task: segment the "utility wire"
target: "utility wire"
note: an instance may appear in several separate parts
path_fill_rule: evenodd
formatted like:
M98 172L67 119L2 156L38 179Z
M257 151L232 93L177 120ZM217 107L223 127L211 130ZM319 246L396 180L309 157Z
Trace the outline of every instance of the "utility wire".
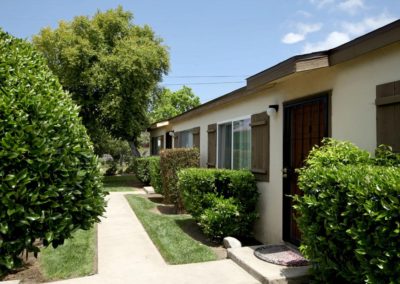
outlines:
M249 77L249 75L189 75L185 76L166 76L166 78L238 78Z
M209 85L226 84L234 84L243 83L246 81L229 81L225 82L208 82L190 83L161 83L159 84L167 86L178 85Z

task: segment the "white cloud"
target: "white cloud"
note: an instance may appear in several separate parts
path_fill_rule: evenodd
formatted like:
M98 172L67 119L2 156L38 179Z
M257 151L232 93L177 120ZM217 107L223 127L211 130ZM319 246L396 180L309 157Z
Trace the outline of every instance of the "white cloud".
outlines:
M323 40L318 42L312 43L310 42L306 43L303 49L303 53L308 53L316 51L326 50L340 45L351 40L353 38L359 36L376 29L396 20L397 19L387 13L383 13L377 16L372 16L364 18L362 21L356 22L343 22L341 25L341 30L332 32Z
M299 15L305 17L303 18L308 18L312 17L312 14L309 12L302 10L298 10L296 13Z
M304 53L308 53L330 49L337 46L349 41L350 39L349 35L345 33L336 31L335 31L333 32L332 32L322 41L314 43L306 43L303 50Z
M365 0L346 0L344 1L343 1L338 4L338 8L350 14L354 14L358 12L361 9L365 8L364 1Z
M292 32L288 33L282 38L282 42L286 44L292 44L305 40L306 36L311 33L316 32L320 30L322 26L323 25L319 23L311 24L298 23L296 27L297 31L296 33Z
M383 13L379 15L374 17L368 17L359 22L346 22L342 23L342 27L344 31L354 36L359 36L368 32L376 29L396 20L397 19L385 13Z
M322 8L329 4L332 4L336 1L334 0L310 0L310 3L317 6L317 8Z
M286 44L293 44L304 40L305 38L305 36L301 34L297 33L293 33L291 32L287 34L282 38L282 42Z
M322 25L321 23L309 24L299 23L297 26L297 28L301 34L307 35L307 34L319 31L322 27Z

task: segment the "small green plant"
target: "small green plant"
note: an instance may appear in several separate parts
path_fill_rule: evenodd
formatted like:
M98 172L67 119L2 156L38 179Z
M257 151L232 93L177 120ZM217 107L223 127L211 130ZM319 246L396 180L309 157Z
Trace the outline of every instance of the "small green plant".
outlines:
M314 278L319 283L396 283L400 277L400 257L399 253L400 241L400 168L398 162L399 156L383 146L378 148L376 158L371 158L367 152L360 149L348 142L341 142L330 139L324 141L324 145L311 151L304 167L299 170L299 186L305 195L296 197L296 209L299 213L298 224L302 234L301 252L312 261Z
M199 152L197 148L194 149L190 148L176 148L174 149L168 149L161 151L160 156L160 165L163 187L163 191L164 197L166 202L169 202L174 204L178 212L183 212L184 208L181 193L177 185L178 183L178 174L179 170L186 168L199 167Z
M105 192L102 187L99 165L89 138L78 114L78 108L68 94L64 92L56 77L51 73L43 59L28 42L14 38L0 30L0 200L0 275L22 263L18 255L25 250L38 255L39 249L34 240L41 239L44 245L56 247L64 242L77 229L89 230L105 210Z
M247 237L252 235L252 226L257 217L256 208L257 201L259 196L254 175L250 172L245 170L231 170L215 169L194 168L181 170L178 175L179 179L178 186L183 198L184 205L187 210L199 223L205 234L215 239L220 239L226 236Z

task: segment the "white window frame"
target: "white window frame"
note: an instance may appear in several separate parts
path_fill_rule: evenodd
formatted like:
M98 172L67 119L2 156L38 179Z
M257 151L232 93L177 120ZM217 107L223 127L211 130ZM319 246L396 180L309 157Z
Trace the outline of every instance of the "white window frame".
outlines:
M251 115L245 115L247 116L242 116L231 119L218 122L217 121L217 126L216 133L217 131L216 140L216 149L217 147L216 156L216 168L219 168L219 153L220 149L219 144L219 125L230 123L231 123L232 130L231 137L231 168L229 169L233 169L233 147L234 143L233 138L233 122L242 120L246 119L250 119L251 121Z

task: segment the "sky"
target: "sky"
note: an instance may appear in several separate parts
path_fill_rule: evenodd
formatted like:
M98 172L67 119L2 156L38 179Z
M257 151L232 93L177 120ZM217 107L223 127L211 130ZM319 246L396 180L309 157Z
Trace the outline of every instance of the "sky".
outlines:
M400 18L400 1L396 0L299 0L281 1L259 0L205 0L201 1L177 0L17 0L0 0L0 27L14 36L30 40L32 36L40 32L42 28L48 26L56 28L60 20L70 21L77 15L93 16L97 10L103 11L121 6L134 14L133 24L151 26L157 35L162 38L170 53L170 71L163 79L162 85L175 91L185 85L191 87L203 103L244 86L246 78L270 67L292 56L332 48L396 20Z

